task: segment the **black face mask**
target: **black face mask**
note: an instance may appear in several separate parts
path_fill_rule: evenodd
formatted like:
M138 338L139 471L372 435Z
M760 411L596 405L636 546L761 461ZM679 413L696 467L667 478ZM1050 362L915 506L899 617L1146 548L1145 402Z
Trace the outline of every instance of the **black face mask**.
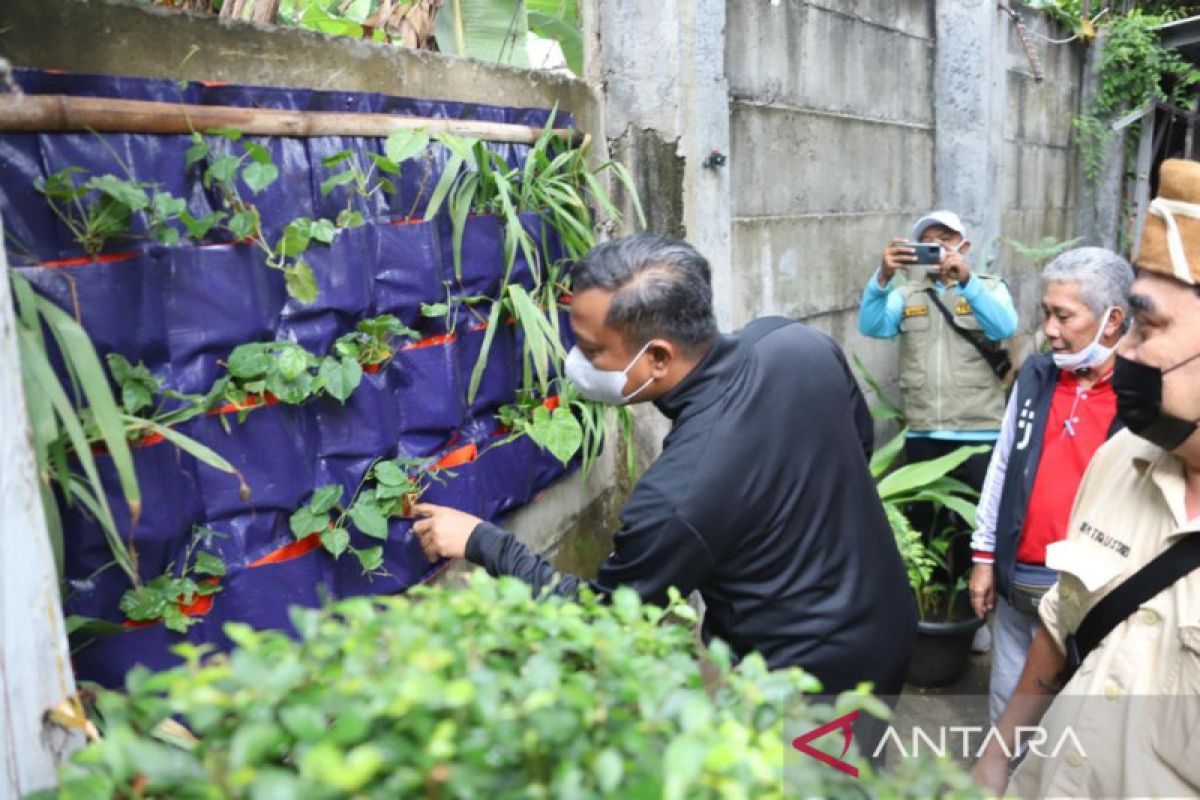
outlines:
M1197 354L1165 370L1135 362L1117 355L1112 380L1113 389L1117 396L1117 414L1124 425L1135 434L1169 452L1180 446L1197 428L1197 422L1185 420L1166 413L1162 411L1162 380L1164 375L1200 356Z

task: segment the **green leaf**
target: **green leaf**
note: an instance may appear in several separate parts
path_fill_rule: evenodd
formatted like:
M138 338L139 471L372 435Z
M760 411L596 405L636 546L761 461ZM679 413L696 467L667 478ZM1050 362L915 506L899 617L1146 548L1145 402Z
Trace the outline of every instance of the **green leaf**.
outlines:
M243 380L255 378L266 374L274 364L274 359L268 349L268 345L261 343L249 343L237 346L231 353L227 361L227 369L233 377Z
M528 27L525 13L515 14L512 0L474 0L474 2L451 2L441 7L436 20L436 34L439 47L443 53L480 59L521 68L530 67L525 46Z
M337 236L337 228L331 220L324 218L316 220L312 225L311 230L312 238L325 244L331 244Z
M382 566L383 558L383 549L380 545L375 547L365 548L356 550L354 554L358 559L362 567L365 572L371 572L377 570Z
M320 191L322 196L326 196L337 187L346 185L354 182L356 177L356 172L351 168L330 177L320 184Z
M260 163L256 161L245 167L242 171L242 179L253 193L257 194L277 180L278 176L278 168L270 163Z
M354 228L359 227L365 224L365 218L361 212L344 209L339 212L336 222L337 227L342 228Z
M277 361L279 372L285 380L292 381L308 370L308 355L306 351L297 345L289 343L280 349Z
M255 142L247 141L242 143L245 151L255 163L266 165L272 164L272 158L269 151L263 146Z
M192 144L185 153L185 168L190 168L196 163L204 159L210 153L210 147L206 140L198 133L193 133L192 138Z
M367 153L368 157L380 172L392 175L397 175L401 172L399 165L386 157L375 153Z
M196 574L220 577L226 575L226 566L219 556L205 551L197 551L195 559L195 563L193 570Z
M141 497L121 413L111 392L106 373L87 333L70 315L51 303L44 303L41 310L85 395L95 423L108 450L135 527L141 513Z
M323 546L328 551L336 558L340 556L347 548L349 544L349 533L345 528L337 527L322 532L320 538Z
M276 245L275 249L278 254L287 257L297 256L306 251L312 237L313 221L307 218L302 217L293 220L286 226L280 239Z
M362 378L362 367L355 359L339 359L327 356L322 360L319 373L323 381L325 390L332 396L344 404L360 383Z
M285 284L289 295L302 304L310 304L317 299L319 291L314 274L308 264L302 260L298 260L285 271Z
M445 317L449 312L449 305L446 303L420 303L420 312L423 317L430 318L438 318Z
M229 220L227 227L237 240L249 239L257 231L259 218L257 210L252 207L235 213Z
M232 181L241 162L241 158L231 155L227 155L215 158L206 171L204 177L204 182L207 187L213 180L222 183L228 183Z
M385 141L384 150L387 160L393 167L424 152L430 143L429 135L422 129L402 129L391 133ZM389 170L379 166L383 171L394 173L399 171L394 168Z
M530 436L536 444L548 451L566 465L578 452L583 443L583 433L579 422L569 410L560 406L552 412L543 406L534 409L533 423L529 431Z
M424 219L429 220L434 218L439 210L443 201L458 178L460 170L465 160L463 156L457 153L452 153L445 163L442 173L427 204ZM439 137L439 141L446 142L451 141L446 137Z
M342 499L345 489L339 484L331 484L317 488L306 506L315 515L325 514L332 510Z
M255 767L264 762L270 763L284 754L288 739L277 725L264 722L251 722L240 726L233 732L229 742L229 767L234 770L250 767Z
M137 183L120 179L110 174L106 174L89 180L84 184L84 188L96 190L135 211L146 209L150 204L150 199L143 187Z
M919 489L951 472L973 455L987 452L991 449L991 445L980 445L972 447L963 446L937 459L905 465L880 480L876 485L881 498L885 500L893 496Z
M350 159L352 155L351 149L344 149L330 156L325 157L322 161L323 166L330 168L334 167Z
M218 136L233 141L237 141L241 139L243 135L239 129L232 127L219 127L207 129L205 132L210 135Z
M389 486L407 486L410 482L409 476L403 469L393 461L383 461L376 464L374 468L374 476L379 483Z
M225 213L221 211L216 211L199 218L195 218L189 213L185 211L180 214L179 219L184 225L189 237L197 241L201 239L216 225L222 222L225 217Z
M302 539L312 534L327 530L329 523L329 518L327 514L314 514L307 506L299 509L292 514L289 519L289 526L293 535L297 539Z
M351 519L361 532L372 537L386 540L388 536L388 527L386 518L375 503L360 498L348 512Z
M564 19L556 14L535 10L531 4L528 11L528 23L531 31L538 36L558 42L569 67L576 76L583 76L583 46L580 25L573 20ZM556 6L559 0L555 0Z
M156 587L145 586L126 591L119 601L119 609L131 620L139 621L154 620L161 618L166 612L167 607L172 603L173 599L166 596L162 590Z
M880 448L873 452L870 463L870 470L873 477L877 479L887 471L902 450L907 437L908 429L906 426Z

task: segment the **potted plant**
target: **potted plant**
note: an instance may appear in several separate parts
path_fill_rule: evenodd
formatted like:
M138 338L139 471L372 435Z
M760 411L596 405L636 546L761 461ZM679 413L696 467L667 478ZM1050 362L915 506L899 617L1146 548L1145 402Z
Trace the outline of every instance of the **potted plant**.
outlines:
M974 454L988 450L986 445L961 447L936 459L904 465L892 471L888 471L902 447L908 428L904 428L874 455L871 464L880 498L892 528L918 608L919 620L917 644L907 677L909 682L919 686L944 686L956 682L967 666L972 638L984 621L972 612L965 593L966 577L952 559L953 541L965 533L952 527L944 528L929 539L912 527L905 512L915 504L926 503L955 512L974 528L977 491L950 476L952 471Z

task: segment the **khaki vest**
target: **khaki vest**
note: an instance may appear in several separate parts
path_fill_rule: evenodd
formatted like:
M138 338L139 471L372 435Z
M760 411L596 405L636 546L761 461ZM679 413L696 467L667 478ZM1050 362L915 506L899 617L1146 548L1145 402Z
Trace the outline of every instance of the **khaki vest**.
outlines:
M1003 387L987 363L973 346L949 326L932 300L924 290L934 285L927 277L899 288L905 301L900 329L900 382L908 425L911 430L945 430L950 431L999 430L1005 406ZM954 314L955 321L961 328L980 331L980 325L966 300L959 295L958 285L946 289L940 296L941 303ZM990 291L997 285L998 278L980 275L985 290Z

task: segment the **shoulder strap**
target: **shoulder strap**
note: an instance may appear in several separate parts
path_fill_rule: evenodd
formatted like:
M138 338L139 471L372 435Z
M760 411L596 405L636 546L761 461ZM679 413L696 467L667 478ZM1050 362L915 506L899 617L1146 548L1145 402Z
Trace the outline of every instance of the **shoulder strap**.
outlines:
M1200 533L1190 533L1146 564L1107 595L1085 616L1076 632L1067 636L1068 679L1091 651L1095 649L1114 628L1127 618L1143 603L1149 600L1200 566Z
M942 303L934 288L926 288L925 292L934 303L945 320L953 330L974 347L980 356L993 370L996 374L998 379L1003 380L1004 376L1012 367L1007 354L1000 346L989 347L984 344L983 337L974 335L969 331L956 323L951 313Z

